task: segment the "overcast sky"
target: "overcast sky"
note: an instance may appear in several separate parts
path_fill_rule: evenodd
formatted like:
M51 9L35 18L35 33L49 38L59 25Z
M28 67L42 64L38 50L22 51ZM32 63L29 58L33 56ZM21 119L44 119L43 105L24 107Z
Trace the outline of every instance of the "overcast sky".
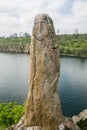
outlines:
M21 32L27 32L31 33L32 32L32 28L35 15L39 13L46 13L50 15L54 22L55 30L60 29L60 33L73 33L75 32L75 28L78 28L78 32L81 33L87 33L87 0L0 0L0 35L9 35L16 32L18 33Z

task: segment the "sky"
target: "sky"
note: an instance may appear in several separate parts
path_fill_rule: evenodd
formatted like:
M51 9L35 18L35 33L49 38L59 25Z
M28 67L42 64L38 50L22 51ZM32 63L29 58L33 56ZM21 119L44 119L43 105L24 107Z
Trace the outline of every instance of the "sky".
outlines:
M14 33L24 32L28 32L28 33L32 34L32 29L35 16L40 13L44 13L48 14L53 20L56 33L58 29L60 32L60 34L66 34L64 33L73 34L75 31L76 28L78 31L78 33L87 33L87 0L0 0L0 36L5 36L10 35Z

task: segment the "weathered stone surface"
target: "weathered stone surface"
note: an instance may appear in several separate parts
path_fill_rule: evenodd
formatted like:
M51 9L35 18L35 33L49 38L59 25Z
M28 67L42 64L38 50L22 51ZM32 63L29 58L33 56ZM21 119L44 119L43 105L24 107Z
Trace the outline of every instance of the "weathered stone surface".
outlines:
M28 127L27 130L43 130L41 127L37 126L31 126L33 127Z
M66 118L65 123L65 130L82 130L77 126L79 125L75 124L71 118Z
M83 120L83 121L87 119L87 109L86 109L81 112L80 113L80 114L72 117L73 120L75 124L77 123L81 120Z
M4 45L1 49L0 47L0 52L4 52L17 53L25 53L29 54L29 44L25 45L26 46L19 44L9 43L11 44Z
M53 22L51 18L46 14L40 14L35 17L35 18L33 30L33 34L30 47L30 66L31 64L30 71L30 76L29 91L27 107L25 115L25 120L24 122L26 126L40 126L45 130L59 130L59 128L58 126L62 123L64 118L63 117L61 110L61 107L59 97L57 91L57 86L60 73L59 54L58 45L57 47L55 31L53 26Z
M76 116L73 116L72 118L74 123L76 124L82 119L78 116L80 115Z
M18 127L16 126L12 126L6 129L7 130L43 130L41 127L37 126L25 127L27 126L22 125Z

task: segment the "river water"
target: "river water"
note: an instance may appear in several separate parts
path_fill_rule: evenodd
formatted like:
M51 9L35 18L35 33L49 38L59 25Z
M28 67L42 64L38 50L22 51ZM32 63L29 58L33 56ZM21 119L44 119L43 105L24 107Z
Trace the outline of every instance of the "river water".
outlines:
M66 116L71 116L77 114L84 109L87 108L87 58L81 58L65 57L61 57L60 60L61 68L60 70L61 72L58 87L58 92L60 97L63 113ZM5 102L15 101L21 104L26 100L28 92L28 88L29 70L29 55L25 54L14 54L0 53L0 103Z

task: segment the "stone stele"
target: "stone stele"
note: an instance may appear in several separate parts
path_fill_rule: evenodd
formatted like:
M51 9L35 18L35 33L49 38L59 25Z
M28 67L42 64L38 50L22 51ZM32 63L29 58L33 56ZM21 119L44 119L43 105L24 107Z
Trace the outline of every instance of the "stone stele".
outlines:
M27 102L26 110L25 114L21 119L16 125L9 128L6 130L63 130L64 128L63 121L64 123L64 118L62 113L61 108L60 102L57 90L57 87L60 74L59 52L58 46L59 45L57 45L55 32L52 19L46 14L40 14L35 17L35 18L31 41L30 48L30 73L29 88L29 92Z
M33 31L32 30L32 35L30 49L30 74L29 91L26 111L25 116L24 124L29 127L34 126L39 126L44 130L59 130L59 126L63 123L64 119L61 109L60 101L59 98L57 90L58 81L60 74L59 52L58 46L56 41L56 37L53 23L52 19L46 14L40 14L35 17Z

